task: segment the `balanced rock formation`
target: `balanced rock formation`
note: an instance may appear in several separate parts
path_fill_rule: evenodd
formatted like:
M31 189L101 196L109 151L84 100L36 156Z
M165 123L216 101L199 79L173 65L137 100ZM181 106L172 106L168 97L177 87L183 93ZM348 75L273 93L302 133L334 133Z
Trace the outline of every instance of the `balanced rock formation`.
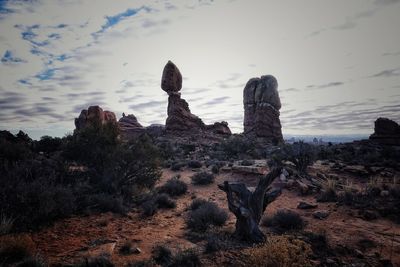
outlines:
M400 125L394 121L387 118L378 118L375 122L374 133L370 136L370 140L373 140L383 144L392 145L400 145Z
M129 138L135 137L141 134L145 131L144 127L139 123L136 117L132 114L127 115L127 117L124 113L123 116L119 119L118 124L122 134L124 137Z
M112 123L116 124L117 122L116 117L114 113L110 111L103 111L103 109L98 106L91 106L86 110L87 109L82 110L78 118L75 118L75 122L76 130L80 130L88 126L92 126L97 123L103 125L107 123Z
M226 122L216 123L213 125L205 125L201 119L195 115L191 113L188 103L183 99L181 97L180 91L182 87L182 76L179 70L173 62L169 61L164 68L161 81L161 88L169 94L167 114L168 116L166 120L165 130L168 132L180 132L184 131L197 132L207 130L209 130L217 134L230 134L230 130Z
M277 87L278 87L278 83L275 77L271 75L266 75L259 78L253 78L248 81L243 92L244 114L244 134L246 135L264 138L273 142L282 142L283 138L281 130L280 118L279 120L281 104Z

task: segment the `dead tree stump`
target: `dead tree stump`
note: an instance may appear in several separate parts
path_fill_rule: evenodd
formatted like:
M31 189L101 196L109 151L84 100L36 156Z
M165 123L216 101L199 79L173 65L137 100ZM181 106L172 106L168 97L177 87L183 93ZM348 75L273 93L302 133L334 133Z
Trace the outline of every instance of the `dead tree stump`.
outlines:
M248 189L244 183L230 183L226 181L222 184L218 185L219 189L223 190L227 195L228 205L229 209L236 217L236 225L235 236L240 239L255 243L259 243L265 241L265 236L259 228L259 223L267 205L274 201L281 193L281 188L273 190L269 187L276 177L277 177L281 174L282 168L273 168L270 173L260 179L257 186L253 192Z

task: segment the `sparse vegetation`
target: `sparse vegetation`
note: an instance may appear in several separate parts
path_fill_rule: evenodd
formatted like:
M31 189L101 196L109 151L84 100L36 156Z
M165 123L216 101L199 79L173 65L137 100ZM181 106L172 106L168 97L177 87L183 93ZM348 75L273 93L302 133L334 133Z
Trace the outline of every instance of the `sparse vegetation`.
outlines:
M163 193L158 195L157 195L156 199L156 203L157 203L159 208L168 209L172 209L176 207L176 202L170 198L168 194Z
M77 264L76 267L114 267L114 265L107 257L103 256L98 256L100 257L93 257L84 259L81 263Z
M180 251L176 254L174 256L171 263L168 267L184 267L182 266L189 267L197 267L201 266L201 262L199 257L196 252L192 249L186 249L188 250Z
M10 217L8 217L4 214L0 214L0 236L8 233L11 232L14 223L14 219Z
M192 161L189 161L187 165L188 165L189 168L197 168L195 169L200 168L202 167L202 163L200 161L194 160L190 160Z
M152 257L155 262L156 263L162 266L167 266L172 263L173 257L171 250L164 246L160 245L157 245L152 251Z
M185 194L187 191L187 184L175 177L173 178L168 180L164 185L159 188L159 192L161 193L165 193L171 196L179 196Z
M207 185L213 183L215 179L215 177L212 173L204 172L200 172L195 174L191 177L191 179L193 184L196 185Z
M222 209L218 207L215 203L209 201L203 202L196 200L196 204L192 203L191 207L192 209L188 215L187 224L188 228L195 231L204 231L208 229L211 225L218 226L222 226L226 221L228 217L227 213Z
M337 188L336 190L337 185L337 181L333 179L328 179L322 183L322 188L320 193L317 198L317 201L322 202L333 202L337 200Z
M259 267L267 267L271 266L276 267L299 267L312 266L311 259L312 251L309 245L298 239L283 235L284 236L275 236L269 237L265 243L255 247L246 249L242 253L245 263L250 266Z
M287 144L283 145L281 149L272 156L278 161L286 160L292 162L296 167L297 171L301 174L306 174L308 166L309 166L316 160L317 152L314 146L311 145L302 141L291 144Z
M297 213L289 210L279 210L270 218L266 218L263 222L264 225L273 227L279 231L281 232L285 232L289 231L300 230L304 228L305 223L301 216Z
M59 140L44 136L40 141L34 142L23 134L16 136L2 132L0 140L6 146L0 148L0 202L5 204L1 207L3 232L13 220L13 226L16 231L34 228L49 224L56 220L80 213L113 211L119 213L125 213L127 207L133 204L133 199L144 190L152 188L160 176L158 152L150 139L144 136L127 143L122 143L118 138L118 131L115 125L107 125L89 127ZM36 153L40 150L45 150L46 156ZM62 149L62 153L58 153L58 149Z
M26 235L22 235L20 236L10 236L4 237L0 239L0 257L2 266L13 266L28 260L32 259L33 252L34 246L33 241Z

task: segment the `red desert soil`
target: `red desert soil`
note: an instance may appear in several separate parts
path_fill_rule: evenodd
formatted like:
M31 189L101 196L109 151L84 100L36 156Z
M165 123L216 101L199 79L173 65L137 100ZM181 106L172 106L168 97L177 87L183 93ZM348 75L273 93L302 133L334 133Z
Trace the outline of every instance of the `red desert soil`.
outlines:
M223 173L217 176L215 183L207 186L193 186L190 182L190 177L195 173L190 170L180 171L181 179L189 185L188 193L181 197L177 197L177 208L172 210L160 210L152 217L143 217L138 210L129 211L128 216L121 216L109 213L67 219L57 222L52 226L32 234L32 239L36 244L38 252L46 257L51 264L64 263L71 263L89 254L97 254L102 250L106 250L115 245L112 259L116 266L124 266L128 263L150 258L152 248L157 244L166 244L173 249L196 247L197 245L185 239L185 219L186 211L194 196L212 200L228 211L225 193L217 189L217 184L225 180L234 181L244 181L251 186L256 184L257 178L253 176L248 176L232 173ZM300 201L315 202L314 196L299 196L297 192L285 190L280 197L267 208L265 215L272 215L279 209L289 209L300 213L307 223L306 229L315 232L325 232L332 247L340 245L355 248L360 240L367 239L374 241L377 246L366 251L365 255L373 255L376 251L384 258L391 258L395 266L400 266L400 226L384 219L368 221L355 217L358 212L342 206L338 207L333 203L318 203L318 208L313 210L300 210L296 208ZM141 249L141 253L123 256L117 251L126 241L130 241L134 247ZM328 218L321 220L313 218L312 213L316 210L327 210L331 213ZM168 170L164 170L159 185L178 173ZM233 215L229 213L229 220L224 228L233 232L235 220ZM214 261L207 260L207 266L221 265L221 258L217 264L214 257Z

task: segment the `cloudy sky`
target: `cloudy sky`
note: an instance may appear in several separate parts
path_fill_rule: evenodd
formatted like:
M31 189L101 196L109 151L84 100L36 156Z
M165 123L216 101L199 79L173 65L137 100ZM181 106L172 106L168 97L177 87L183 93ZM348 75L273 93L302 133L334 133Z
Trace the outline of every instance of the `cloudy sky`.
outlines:
M282 102L281 117L284 134L370 134L373 130L373 121L381 115L400 122L400 0L325 0L289 1L285 0L175 1L122 1L78 0L8 1L0 0L0 129L16 130L21 129L37 138L43 135L62 136L74 129L73 120L82 109L94 104L115 112L118 118L123 112L135 114L142 124L166 123L167 94L159 88L162 70L168 60L172 60L179 68L184 77L182 95L188 102L192 111L207 123L226 120L234 132L242 132L243 113L242 92L245 84L250 78L272 73L277 78Z

